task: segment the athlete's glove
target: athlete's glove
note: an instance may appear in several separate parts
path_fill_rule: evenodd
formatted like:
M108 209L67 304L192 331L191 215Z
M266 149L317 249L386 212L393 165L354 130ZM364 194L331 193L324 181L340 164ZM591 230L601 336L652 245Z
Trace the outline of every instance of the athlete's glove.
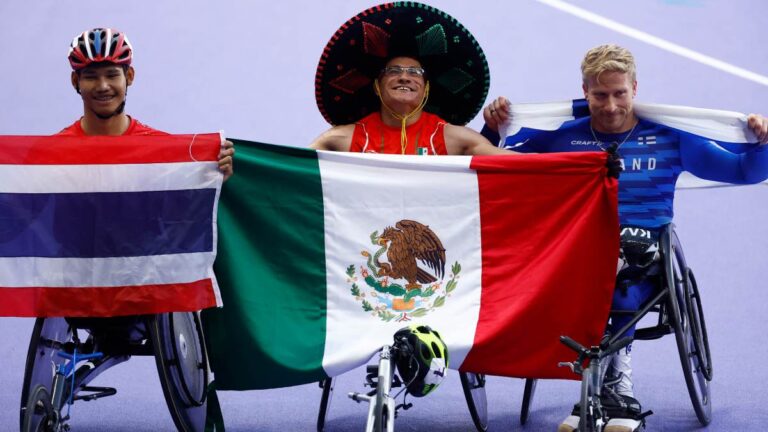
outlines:
M614 143L604 150L608 155L606 162L606 167L608 171L607 175L614 178L618 179L621 171L623 171L620 156L617 150L617 145Z

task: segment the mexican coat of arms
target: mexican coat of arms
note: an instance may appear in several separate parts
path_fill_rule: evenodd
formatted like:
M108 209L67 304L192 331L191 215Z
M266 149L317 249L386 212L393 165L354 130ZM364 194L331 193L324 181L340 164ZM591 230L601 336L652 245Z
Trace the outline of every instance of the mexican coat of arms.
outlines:
M447 297L456 289L461 266L457 261L451 267L451 272L446 279L445 273L446 251L440 239L428 226L416 221L404 219L399 221L392 227L385 227L381 234L375 230L370 236L371 244L379 248L373 251L362 250L361 254L366 260L359 265L351 264L346 269L347 280L351 285L351 293L361 304L363 310L385 321L407 321L414 317L421 317L444 305Z

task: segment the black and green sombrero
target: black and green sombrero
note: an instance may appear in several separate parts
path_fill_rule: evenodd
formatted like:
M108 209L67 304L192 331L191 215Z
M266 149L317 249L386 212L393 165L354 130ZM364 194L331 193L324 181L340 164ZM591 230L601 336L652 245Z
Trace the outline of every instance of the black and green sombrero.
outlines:
M426 69L431 88L428 101L424 109L441 117L452 124L463 125L473 119L484 103L490 83L489 69L484 53L472 34L453 17L433 7L415 2L405 1L381 4L363 11L343 24L326 45L318 65L315 82L316 99L319 110L328 122L334 125L354 123L370 113L380 110L380 102L374 92L372 83L388 60L397 56L416 57Z

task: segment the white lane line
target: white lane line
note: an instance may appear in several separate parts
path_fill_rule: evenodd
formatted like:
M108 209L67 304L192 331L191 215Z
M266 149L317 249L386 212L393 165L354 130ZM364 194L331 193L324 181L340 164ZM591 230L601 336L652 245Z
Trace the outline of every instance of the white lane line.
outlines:
M535 0L544 4L609 29L681 56L736 76L768 87L768 76L762 75L731 64L671 42L634 28L628 26L565 2L561 0Z

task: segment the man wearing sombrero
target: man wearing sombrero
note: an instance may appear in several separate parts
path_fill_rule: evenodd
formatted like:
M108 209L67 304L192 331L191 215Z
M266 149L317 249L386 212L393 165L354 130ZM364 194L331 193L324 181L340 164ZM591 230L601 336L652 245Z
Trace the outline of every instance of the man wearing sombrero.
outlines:
M362 12L345 23L328 42L318 65L315 84L318 108L326 120L335 126L322 134L311 144L312 148L323 150L419 155L440 155L511 154L515 153L494 146L480 134L463 126L478 113L486 97L490 80L487 62L481 48L468 30L447 14L430 6L413 2L397 2L379 5Z

